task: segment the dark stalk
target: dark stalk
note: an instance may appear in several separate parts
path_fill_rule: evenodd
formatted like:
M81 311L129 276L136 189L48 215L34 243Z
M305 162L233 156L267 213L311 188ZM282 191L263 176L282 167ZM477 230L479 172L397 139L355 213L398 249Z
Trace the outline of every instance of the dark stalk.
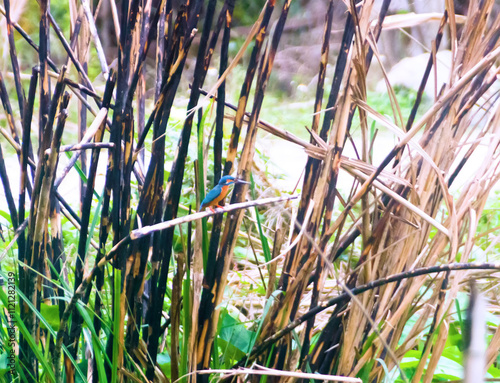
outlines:
M71 43L72 44L68 43L62 31L55 20L49 11L49 18L52 25L53 29L60 41L68 56L71 60L83 82L82 87L89 89L91 93L95 95L95 101L99 108L101 107L101 102L100 97L98 97L92 83L88 77L86 68L86 60L81 61L77 58L75 53L72 47L75 44ZM77 39L80 27L76 27L72 36L72 40ZM76 24L78 26L82 25L79 20Z
M44 165L39 196L40 201L38 205L36 219L32 215L30 210L30 236L33 232L33 237L32 242L27 242L33 245L33 251L30 266L35 270L39 270L42 274L45 262L44 258L46 255L41 248L41 240L44 234L47 233L50 204L50 196L58 160L58 149L60 146L65 123L68 115L67 107L71 96L66 92L59 103L59 95L62 91L64 86L62 79L67 68L63 67L61 71L61 75L56 85L52 105L60 105L56 127L50 145L50 154L41 153L44 157ZM52 107L49 116L47 129L52 130L53 117ZM40 303L37 299L34 303L35 307L39 310ZM37 275L37 285L41 284L41 276ZM57 372L60 364L56 361L55 366ZM33 226L31 221L35 221ZM32 312L33 317L36 314Z
M21 167L20 178L19 205L19 217L18 222L25 222L25 210L26 190L30 185L27 168L28 166L28 161L29 151L31 144L31 139L30 135L33 111L34 103L36 92L38 76L38 71L33 67L29 88L27 104L25 110L25 115L23 119L23 124L22 141L20 163ZM19 234L18 243L18 259L20 265L27 262L26 236L24 230ZM19 286L22 291L26 291L24 267L20 266L18 267L19 279ZM23 339L22 334L19 340Z
M406 131L409 131L413 125L417 112L422 100L424 91L427 84L430 73L433 65L434 59L434 52L438 51L442 39L444 28L448 18L448 13L446 9L443 17L441 20L435 40L433 44L435 47L435 51L430 54L425 71L418 89L416 98L409 116L405 128Z
M162 90L148 122L154 123L152 154L138 206L137 215L144 223L161 221L163 210L163 196L165 141L164 135L168 121L170 110L173 100L172 89L176 89L179 79L180 71L169 80L165 78L166 68L170 64L166 61L162 70L162 78L165 83L162 86ZM149 324L153 321L153 298L157 294L160 271L155 268L149 282L149 299L147 303L145 322ZM178 15L174 28L174 41L171 46L179 47L179 41L185 30L187 17L186 10L184 6ZM156 233L152 239L153 253L152 262L156 265L160 265L163 244L161 240L161 233ZM142 253L139 258L144 262L145 255L149 250L149 246L145 246L147 242L143 241L131 250L136 254L139 248ZM135 337L135 328L131 328L127 335L133 344ZM149 329L143 332L143 340L149 344L150 333ZM131 290L135 291L139 282L137 277ZM149 128L147 124L141 137L145 137ZM136 314L134 321L138 322L142 319ZM139 138L138 148L142 145ZM136 307L131 307L132 314ZM172 57L169 53L167 57ZM168 106L163 107L164 103Z
M15 120L7 91L2 73L0 71L0 99L2 103L5 113L6 118L11 132L12 137L17 144L20 144L19 136L19 132L15 124Z
M24 90L22 87L20 72L19 62L17 56L14 38L12 25L12 21L10 15L10 0L4 0L6 21L7 21L7 30L9 45L10 56L11 60L16 90L18 98L19 108L19 112L22 120L23 116L24 118L25 98Z
M19 221L18 220L18 213L15 204L5 164L4 156L3 155L3 151L0 144L0 177L4 191L13 229L16 230L18 226Z
M140 42L139 55L135 69L133 73L130 81L130 85L127 90L124 96L125 104L128 108L131 105L138 82L139 82L140 74L143 70L144 64L152 41L154 37L155 30L154 26L158 21L159 15L159 11L158 9L153 18L149 24L148 28L144 27L144 36L141 37ZM145 36L147 33L147 39Z
M52 191L53 180L57 166L58 158L58 149L60 145L63 131L68 112L66 109L70 98L68 92L62 96L61 107L57 108L64 85L62 79L67 68L63 67L61 71L61 75L56 85L52 103L55 107L51 108L49 113L46 131L52 131L52 127L56 113L55 109L59 111L57 124L50 145L51 150L49 156L42 152L44 159L40 161L37 171L36 184L39 186L37 194L33 193L33 197L39 199L37 204L32 203L36 208L30 211L28 247L31 254L31 258L29 263L30 269L28 273L25 272L27 276L27 297L36 308L40 311L40 289L36 287L41 285L42 277L46 260L46 254L44 250L44 242L47 233L48 225L50 202L50 195ZM37 322L35 316L35 312L28 308L28 314L26 318L27 327L33 331L37 330ZM36 359L32 366L36 367L37 363ZM30 335L35 338L35 331ZM56 372L58 367L58 363L56 363ZM35 270L40 273L35 274Z
M49 15L50 0L41 0L40 2L41 16L39 28L39 49L40 81L40 97L39 101L40 105L39 112L39 157L42 157L44 151L49 147L51 134L46 137L45 131L48 118L50 103L50 79L48 75L49 38L50 40L48 13Z
M78 255L76 259L75 270L75 275L74 290L80 285L83 279L84 271L83 267L86 261L88 248L87 248L88 234L92 204L92 200L94 193L95 181L97 173L97 168L100 152L99 146L93 148L87 181L81 211L81 224L79 234L78 251ZM73 315L71 327L68 339L68 348L75 359L77 358L79 339L83 322L83 318L77 310ZM103 107L108 108L110 103L114 85L113 74L111 71L104 94L103 101ZM101 143L104 135L106 123L105 117L94 138L94 145ZM87 304L88 298L85 302Z
M110 219L110 205L112 181L112 174L111 170L113 155L108 155L108 165L106 173L104 190L102 198L103 200L101 211L101 216L99 232L99 247L96 258L96 264L104 257L106 251L105 248L111 226ZM93 321L93 325L98 338L102 327L102 301L101 296L104 283L104 272L102 269L98 269L95 274L96 282L96 288L94 308L95 314ZM116 83L116 74L112 69L110 71L104 95L104 100L111 99L113 90ZM94 372L93 379L93 383L99 382L99 374ZM94 371L97 371L97 361L95 357L93 360Z
M214 176L213 181L215 187L222 175L222 162L223 140L223 131L225 103L225 96L226 82L223 81L217 91L216 121L213 147L214 155ZM219 17L224 17L224 30L221 45L221 52L219 70L219 77L227 70L230 33L235 0L226 0L226 1ZM220 235L222 226L223 216L216 216L213 221L212 228L212 234L210 238L208 255L207 259L213 260L216 257L219 245ZM202 92L200 92L205 95L207 93Z
M227 175L231 173L233 169L234 161L236 157L240 135L243 123L244 115L256 69L264 39L267 33L269 22L274 9L275 1L267 1L262 21L259 27L259 31L256 36L254 47L252 51L244 81L240 93L238 104L238 109L235 117L228 150L226 157L223 174Z
M112 143L99 142L96 142L92 143L68 145L61 146L59 151L60 153L72 151L80 151L99 148L100 149L110 149L114 148L114 144Z
M169 51L165 47L166 38L165 33L167 25L167 34L169 26L171 27L170 23L172 16L171 1L162 0L159 6L159 17L157 29L156 52L156 72L155 95L154 101L157 102L160 95L162 82L164 81L162 80L163 64L165 51Z
M313 119L311 127L312 131L317 132L318 130L320 119L320 114L324 91L324 86L326 75L326 70L328 62L328 57L331 31L333 19L333 0L331 0L328 9L325 19L323 42L321 52L321 58L318 76L318 83L317 85ZM318 257L312 292L310 309L314 307L318 304L320 285L320 279L323 279L323 272L324 262L322 258ZM309 352L310 341L310 337L315 318L313 316L307 323L305 331L301 350L300 363L303 363ZM310 157L307 163L314 161ZM311 136L311 142L314 140Z
M217 91L217 97L216 122L214 138L214 187L222 175L222 161L223 139L223 126L224 118L226 81L223 81ZM228 56L231 26L235 0L227 0L220 15L225 17L224 30L221 45L221 49L219 69L219 76L223 75L227 68L228 62Z

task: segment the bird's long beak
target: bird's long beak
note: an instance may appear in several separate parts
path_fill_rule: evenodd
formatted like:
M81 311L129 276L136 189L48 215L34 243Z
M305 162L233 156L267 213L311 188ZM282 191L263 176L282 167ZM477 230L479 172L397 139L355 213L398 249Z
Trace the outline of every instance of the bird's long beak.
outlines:
M245 181L241 179L235 179L235 183L248 184L250 184L250 182Z

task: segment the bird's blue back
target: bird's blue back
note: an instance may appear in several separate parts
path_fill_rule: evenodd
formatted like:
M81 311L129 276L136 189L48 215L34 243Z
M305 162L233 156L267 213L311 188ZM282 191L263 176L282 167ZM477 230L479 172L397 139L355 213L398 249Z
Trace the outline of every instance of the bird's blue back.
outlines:
M202 202L200 208L201 209L205 206L206 206L217 197L219 196L222 191L222 187L220 185L216 185L210 192L209 191L205 198Z

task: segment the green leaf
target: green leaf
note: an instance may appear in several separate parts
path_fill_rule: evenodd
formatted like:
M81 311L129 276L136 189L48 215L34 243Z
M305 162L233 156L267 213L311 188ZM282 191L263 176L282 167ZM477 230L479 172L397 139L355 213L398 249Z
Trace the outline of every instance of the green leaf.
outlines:
M171 375L170 376L171 366L171 360L169 355L166 351L157 355L157 362L160 367L162 371L168 379L170 379Z
M82 362L78 364L78 366L83 373L87 376L88 368L88 360L83 360ZM86 379L81 379L83 378L79 375L78 374L75 378L75 383L86 383L89 381Z
M445 357L441 357L439 361L434 374L434 378L443 378L449 380L456 380L463 379L463 368L461 364L454 361Z
M10 214L2 210L0 210L0 216L6 219L7 221L7 222L11 223L11 219Z
M18 313L14 311L14 318L17 324L18 329L25 339L29 345L35 356L41 364L43 370L47 373L47 377L50 381L55 382L55 377L53 368L49 362L44 356L41 351L36 342L22 321ZM7 307L7 296L2 288L0 290L0 298L5 306ZM30 307L37 315L39 319L43 322L44 318L40 316L34 307ZM29 306L31 302L26 299L25 300ZM19 290L15 290L20 294L21 295Z
M9 352L5 352L0 355L0 376L4 376L9 370L10 372L10 368L8 364L9 362L8 356Z
M204 153L204 131L205 123L207 116L211 109L213 104L213 99L211 99L209 104L204 112L200 121L198 121L197 160L196 165L197 163L198 189L199 199L200 203L205 198L205 194ZM207 265L209 246L209 242L207 224L207 220L205 217L202 221L202 242L203 264L205 273L207 269Z
M192 304L190 296L191 277L190 275L191 271L189 266L186 269L186 276L184 280L182 285L183 307L182 311L183 313L183 335L182 350L185 351L181 353L181 364L180 368L181 376L187 375L188 369L188 357L189 339L191 332L191 318Z
M88 328L91 334L92 338L92 342L94 355L97 363L97 367L100 377L100 381L107 382L107 380L104 368L104 362L107 362L108 366L112 367L111 361L110 361L105 349L96 333L93 323L93 321L89 314L88 309L87 311L88 306L86 307L82 305L77 305L77 308Z
M416 350L411 350L406 353L404 358L403 359L400 364L401 368L406 369L416 367L420 361L421 357L421 352Z
M486 376L486 378L500 378L500 369L492 365L488 370Z
M105 194L105 191L103 191L98 199L98 204L96 208L95 209L93 219L87 237L85 249L85 255L88 251L88 249L90 245L91 240L94 234L95 229L101 217L101 212L103 199Z
M270 262L271 260L271 253L267 238L264 233L262 226L259 212L257 207L255 207L255 211L257 223L259 234L261 240L262 248L266 262ZM255 189L255 185L252 173L250 173L250 180L251 184L250 187L253 201L257 199Z
M119 337L118 335L122 330L120 326L121 304L120 300L121 288L121 270L117 268L114 272L114 282L113 286L114 290L113 309L114 310L113 327L113 338L112 365L117 366L118 365L119 349L120 348ZM118 380L118 370L114 367L112 371L111 379L112 383L116 383Z
M41 352L37 344L22 321L18 312L16 311L14 315L18 328L27 341L30 347L43 368L43 371L48 374L48 378L55 382L55 377L53 369L49 361ZM37 317L54 338L58 335L54 330L39 311L35 308L30 300L29 301L20 289L16 285L16 292L23 301L27 304ZM68 351L67 347L63 345L62 349L66 355L75 367L75 371L81 376L84 377L72 355ZM0 299L5 306L7 306L7 297L4 291L0 288ZM7 278L4 274L0 272L0 273L5 279Z
M59 316L59 306L53 305L49 305L45 303L42 302L40 311L42 316L43 316L55 332L59 330L60 321ZM40 323L40 324L42 328L47 329L47 328L43 322Z
M243 323L234 318L224 309L221 311L222 319L222 324L219 331L219 341L222 346L226 348L226 357L233 359L239 359L244 357L254 337L255 333L246 329Z
M250 353L254 346L258 336L260 333L266 317L271 308L275 301L282 293L283 295L283 291L279 290L275 290L270 296L266 302L262 315L259 321L259 324L257 330L253 335L253 338L246 351L246 353ZM273 352L271 352L270 357L272 353Z
M357 375L357 377L361 379L364 383L365 382L369 381L369 374L372 370L375 362L375 360L370 360L363 366Z

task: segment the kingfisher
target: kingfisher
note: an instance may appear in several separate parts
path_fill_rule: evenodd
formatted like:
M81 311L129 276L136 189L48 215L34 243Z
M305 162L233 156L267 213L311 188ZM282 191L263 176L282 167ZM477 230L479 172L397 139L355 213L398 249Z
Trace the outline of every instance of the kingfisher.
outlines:
M218 184L207 194L205 198L202 202L200 207L200 211L208 207L212 212L216 212L213 207L218 208L223 208L219 204L225 198L229 191L229 186L233 184L238 183L249 184L249 182L244 181L231 176L225 176L220 179Z

